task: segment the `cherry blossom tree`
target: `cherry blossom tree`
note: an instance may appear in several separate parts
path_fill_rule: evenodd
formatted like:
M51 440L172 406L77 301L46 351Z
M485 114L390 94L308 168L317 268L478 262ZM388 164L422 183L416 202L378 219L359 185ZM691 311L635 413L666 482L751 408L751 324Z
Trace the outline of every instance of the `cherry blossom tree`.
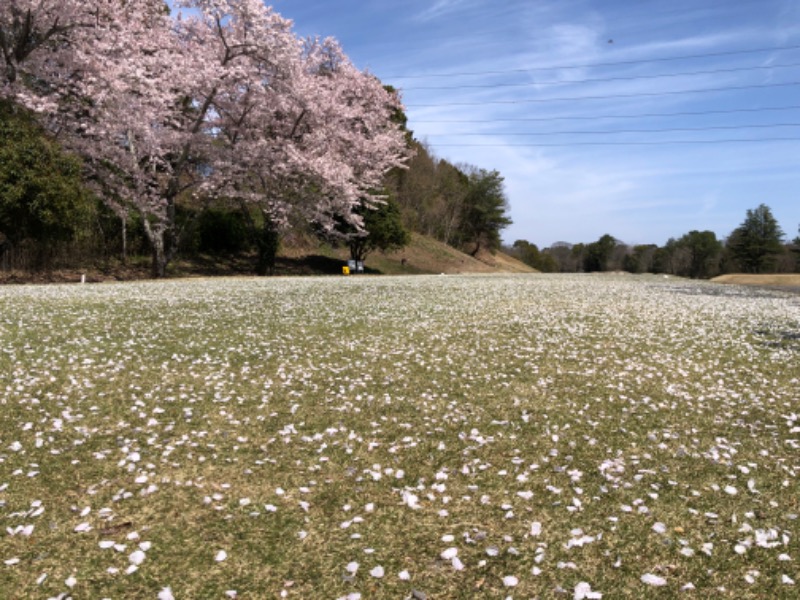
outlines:
M207 185L215 188L217 195L239 200L247 207L254 207L260 214L259 222L251 221L260 255L260 271L267 271L274 260L275 240L293 212L329 230L333 228L336 216L345 218L360 230L364 225L358 210L367 198L369 203L381 202L376 193L389 169L401 165L408 154L403 133L391 120L393 112L401 109L397 95L386 91L376 78L355 68L335 40L306 40L300 53L286 56L280 65L260 59L262 52L250 56L250 75L218 94L214 110L218 118L214 128L218 133L215 148L221 152ZM206 15L207 30L224 35L225 29L214 25L221 21L219 15ZM237 31L236 38L219 39L226 47L235 43L242 46L247 32ZM226 18L227 22L241 26L236 19Z
M375 192L385 171L402 163L405 156L405 139L388 117L400 104L396 96L386 92L375 78L356 69L333 40L303 42L291 31L292 24L258 0L180 0L174 5L188 12L171 18L162 0L101 0L97 2L14 0L0 12L0 47L3 53L3 95L37 110L66 147L82 155L90 181L121 217L132 209L140 214L153 251L153 275L162 277L177 248L176 205L181 194L223 195L260 208L266 228L277 231L294 209L323 223L333 212L346 215L357 226L363 225L353 209L365 200L380 201Z

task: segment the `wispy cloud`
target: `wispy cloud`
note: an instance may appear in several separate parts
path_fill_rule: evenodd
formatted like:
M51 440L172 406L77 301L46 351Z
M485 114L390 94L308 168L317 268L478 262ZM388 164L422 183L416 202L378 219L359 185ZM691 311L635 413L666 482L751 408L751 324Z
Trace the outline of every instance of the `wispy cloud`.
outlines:
M415 20L423 22L431 21L452 13L461 9L465 6L474 4L473 0L436 0L430 7L423 10L415 15Z

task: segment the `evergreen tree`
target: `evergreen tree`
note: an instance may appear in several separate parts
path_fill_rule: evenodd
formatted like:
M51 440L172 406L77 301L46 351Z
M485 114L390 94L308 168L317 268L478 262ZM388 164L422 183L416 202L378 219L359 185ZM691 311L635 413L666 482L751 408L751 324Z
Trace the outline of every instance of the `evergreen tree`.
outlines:
M500 231L512 223L511 219L507 216L508 204L504 188L504 180L498 171L488 171L484 169L477 169L469 173L469 188L463 204L462 216L458 233L458 240L462 246L474 246L469 253L475 257L482 248L494 253L500 246L501 242Z
M728 241L729 248L743 271L750 273L763 273L773 270L776 264L777 258L783 251L782 241L784 234L768 206L761 204L756 209L748 210L745 220L731 235Z

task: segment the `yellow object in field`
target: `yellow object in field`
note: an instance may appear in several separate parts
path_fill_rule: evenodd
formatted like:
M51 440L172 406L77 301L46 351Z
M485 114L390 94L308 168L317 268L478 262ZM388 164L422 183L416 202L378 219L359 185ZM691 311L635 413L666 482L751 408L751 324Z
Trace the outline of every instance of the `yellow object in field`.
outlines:
M350 274L350 270L349 266L343 266L342 269L342 274L344 275L348 275Z

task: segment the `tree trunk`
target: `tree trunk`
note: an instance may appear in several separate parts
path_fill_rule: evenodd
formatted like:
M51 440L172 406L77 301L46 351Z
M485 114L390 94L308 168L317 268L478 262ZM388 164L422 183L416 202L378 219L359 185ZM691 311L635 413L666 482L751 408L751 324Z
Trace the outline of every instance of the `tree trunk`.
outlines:
M274 274L277 253L280 245L280 235L274 224L269 218L265 216L264 223L259 234L256 238L256 244L258 252L258 256L256 268L256 274L262 276Z
M152 276L155 278L162 278L166 277L166 269L168 262L167 255L165 249L163 231L151 241L153 246L152 265Z
M151 274L153 278L164 278L166 275L166 270L169 259L166 249L166 227L160 224L153 226L145 215L143 221L145 232L152 247L152 261Z
M121 216L122 238L122 264L127 266L127 214L123 213Z

